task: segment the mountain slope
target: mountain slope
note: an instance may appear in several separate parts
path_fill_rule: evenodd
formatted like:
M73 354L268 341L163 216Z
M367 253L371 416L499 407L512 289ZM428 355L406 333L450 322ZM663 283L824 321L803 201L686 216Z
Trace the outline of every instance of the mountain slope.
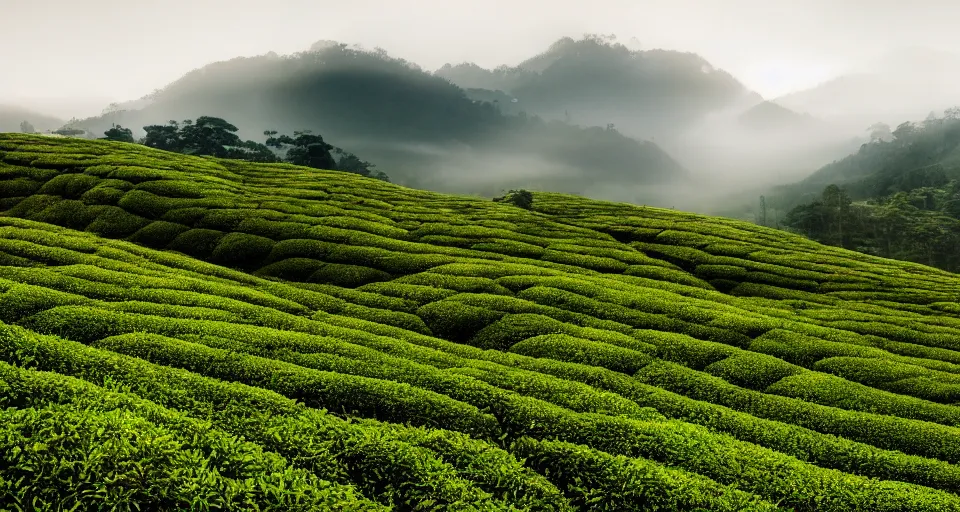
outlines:
M856 254L742 222L546 193L535 194L532 211L489 201L413 190L345 173L182 156L128 144L0 134L0 403L4 404L0 478L23 502L45 507L139 502L142 508L183 508L200 499L225 509L304 510L452 509L514 510L745 510L960 510L960 431L958 276L931 268Z
M580 39L564 38L556 42L546 51L515 66L485 70L473 64L446 65L435 73L465 88L501 90L514 96L528 113L554 119L572 118L577 123L603 126L611 122L629 135L645 137L673 137L711 112L738 106L745 108L761 101L759 95L750 91L728 73L714 68L703 58L691 53L661 50L632 51L622 44L612 43L596 36Z
M491 104L469 100L460 88L405 61L391 58L382 52L366 52L329 44L315 51L281 57L274 54L215 63L189 73L151 97L150 104L139 110L115 111L79 124L100 134L114 123L139 131L142 126L207 115L221 117L239 127L241 138L263 140L262 131L271 128L287 134L299 130L312 130L334 144L379 165L397 183L442 191L493 195L507 188L536 188L587 193L598 180L610 186L643 191L643 187L681 181L685 173L680 165L653 143L631 139L613 130L589 129L532 118L501 115Z

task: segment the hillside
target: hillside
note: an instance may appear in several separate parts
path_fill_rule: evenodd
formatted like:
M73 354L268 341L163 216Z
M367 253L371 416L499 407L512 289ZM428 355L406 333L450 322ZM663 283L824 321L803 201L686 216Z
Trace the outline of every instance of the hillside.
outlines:
M77 124L99 135L116 123L131 128L138 137L144 126L203 116L223 117L240 128L241 138L263 141L262 131L269 129L285 133L310 129L332 143L377 164L397 183L436 191L493 195L505 188L522 188L588 193L598 181L608 187L646 192L645 188L684 180L685 170L655 143L628 138L616 130L582 127L530 117L504 115L490 103L471 100L462 89L402 59L392 58L384 52L367 52L328 42L308 52L282 56L272 54L213 63L191 72L152 95L136 109L120 109Z
M531 211L492 201L413 190L347 173L185 156L122 143L3 134L0 143L0 501L25 508L207 509L230 510L687 510L960 511L960 319L958 275L923 266L862 255L749 223L550 193L535 193Z
M604 126L610 122L631 136L665 138L675 136L699 122L709 113L733 107L746 108L761 101L760 96L748 89L727 72L716 68L696 54L664 50L635 51L622 44L596 36L588 36L578 40L567 38L560 39L543 52L513 67L503 66L489 71L471 63L444 66L434 73L466 89L500 90L513 95L525 112L551 119L564 119L568 117L581 124Z

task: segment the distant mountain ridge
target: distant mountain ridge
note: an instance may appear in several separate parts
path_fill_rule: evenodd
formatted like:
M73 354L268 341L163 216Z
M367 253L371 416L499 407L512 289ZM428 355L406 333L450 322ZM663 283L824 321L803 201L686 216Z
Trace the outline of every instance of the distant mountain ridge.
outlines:
M773 99L775 103L790 109L842 124L850 129L863 130L874 122L896 123L901 120L922 118L932 111L941 112L945 109L960 104L960 90L956 85L960 80L960 54L924 48L905 48L890 52L873 62L863 64L856 69L814 87Z
M733 107L747 108L764 100L759 94L750 90L730 74L714 67L700 55L659 49L637 51L615 41L597 36L588 36L578 40L567 37L557 41L544 52L513 67L503 66L488 70L471 63L443 66L434 73L466 89L500 90L513 96L527 112L554 119L569 118L578 123L603 126L612 123L627 134L647 138L654 136L666 137L680 132L712 112Z
M683 180L687 171L655 143L632 139L608 127L585 127L523 115L511 116L497 110L493 103L469 99L462 88L403 59L391 58L384 50L365 51L330 42L320 42L310 51L284 56L272 54L214 63L189 73L155 93L141 109L117 109L79 124L99 134L115 123L139 131L142 126L207 115L222 117L239 127L244 139L259 139L266 128L288 133L298 130L313 130L334 144L371 160L401 184L448 192L490 194L517 187L602 195L591 187L599 184L606 189L641 188Z

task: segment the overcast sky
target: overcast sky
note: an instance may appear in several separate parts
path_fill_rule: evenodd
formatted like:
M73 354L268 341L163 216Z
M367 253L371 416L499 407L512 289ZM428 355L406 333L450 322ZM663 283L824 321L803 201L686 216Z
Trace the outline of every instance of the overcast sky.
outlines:
M887 50L909 45L960 51L960 2L945 0L581 0L345 0L337 2L325 0L0 0L0 99L0 103L45 103L62 116L62 105L73 99L83 100L82 115L96 114L105 103L137 98L208 62L275 51L282 54L303 50L316 40L330 39L388 49L389 54L417 62L432 71L446 62L472 61L486 67L516 63L541 51L561 36L589 33L616 34L623 43L635 36L643 48L667 48L699 53L768 98L815 85Z

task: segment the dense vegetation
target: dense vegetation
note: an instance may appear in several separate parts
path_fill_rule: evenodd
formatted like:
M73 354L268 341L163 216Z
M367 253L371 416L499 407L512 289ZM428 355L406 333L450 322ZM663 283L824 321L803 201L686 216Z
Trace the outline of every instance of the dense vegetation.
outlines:
M553 194L514 192L501 202L413 190L348 173L177 154L128 143L0 134L0 502L8 509L225 510L691 510L960 511L960 314L957 276L937 269L859 254L749 223Z
M811 197L810 191L828 184L819 197L808 203L797 205L787 213L783 223L821 242L878 255L923 263L954 271L960 270L960 108L947 109L943 117L930 116L922 123L903 123L893 130L881 124L872 126L872 140L855 154L824 167L805 181L790 187L784 187L779 193L781 205L799 202Z
M361 159L354 154L325 142L322 136L308 131L295 131L293 137L279 134L274 130L264 131L265 143L241 139L237 134L238 128L224 119L201 115L196 121L188 119L181 122L171 121L166 124L145 126L146 135L139 140L135 139L131 129L115 125L105 132L102 139L120 142L139 143L152 148L191 155L235 159L264 163L286 162L291 164L325 170L338 170L389 181L388 176L381 171L374 169L375 165Z

